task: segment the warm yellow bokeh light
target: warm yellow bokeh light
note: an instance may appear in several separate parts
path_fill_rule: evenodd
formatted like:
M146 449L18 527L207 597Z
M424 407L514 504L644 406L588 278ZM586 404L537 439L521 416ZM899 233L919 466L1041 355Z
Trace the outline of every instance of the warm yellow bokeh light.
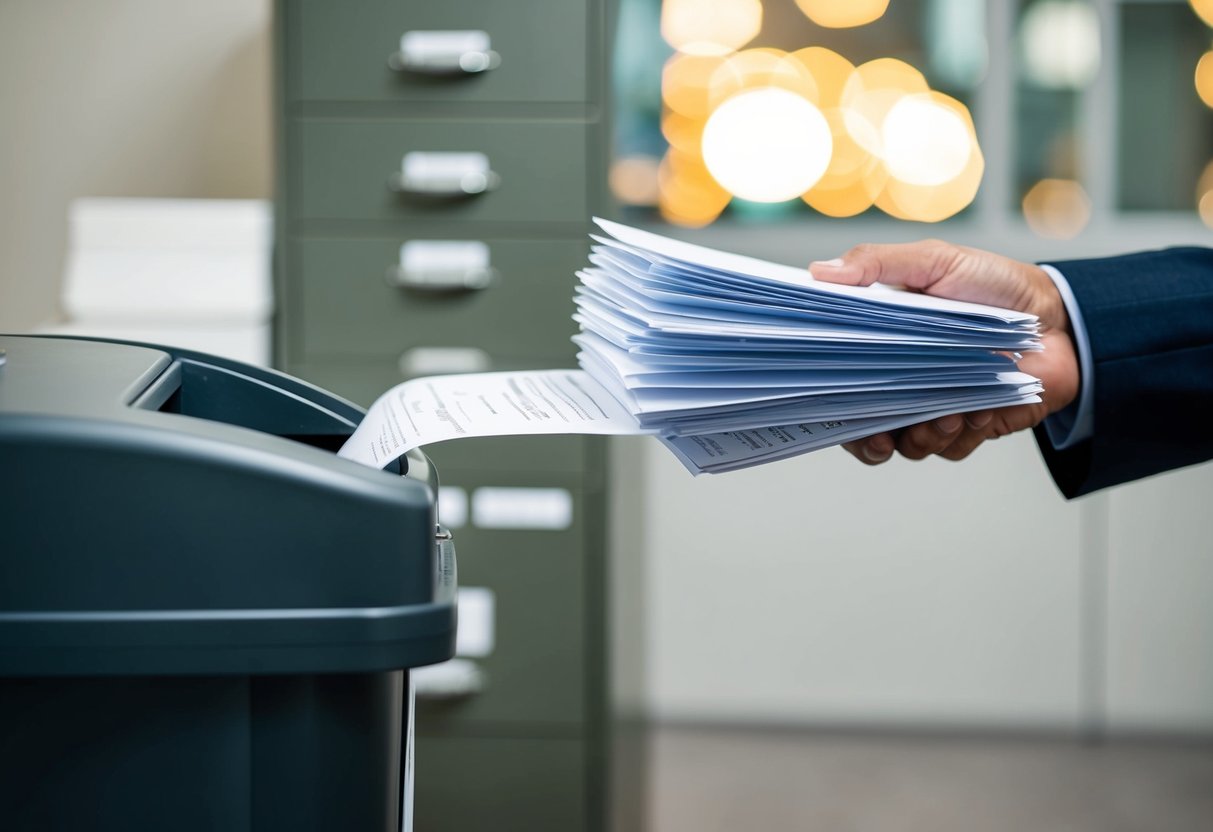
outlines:
M666 112L661 119L661 132L669 146L683 153L699 156L701 152L701 145L704 123L704 119L694 119L672 112Z
M865 91L889 89L910 93L928 92L929 86L923 73L908 63L895 58L878 58L858 66L844 87L842 102L845 105L850 97L856 96Z
M714 106L711 88L713 76L724 63L723 58L677 54L667 61L662 72L662 94L665 105L673 111L690 118L705 119Z
M1213 108L1213 49L1204 53L1197 64L1194 76L1195 88L1202 102L1208 107Z
M1195 12L1206 25L1213 26L1213 0L1190 0L1190 4Z
M875 206L888 215L896 219L906 221L914 221L916 218L899 206L888 191L882 191L875 201Z
M659 190L658 207L660 215L668 222L689 227L699 227L709 224L717 218L731 200L731 195L715 181L699 157L670 150L662 161L658 173Z
M1198 212L1201 220L1208 228L1213 228L1213 191L1207 191L1201 197L1197 206Z
M843 90L855 71L854 65L841 55L823 47L809 47L792 53L786 57L803 65L814 79L818 94L816 102L823 109L840 106Z
M951 217L969 205L976 196L984 171L984 158L967 117L967 111L954 110L958 116L964 118L971 144L968 159L962 170L953 178L939 185L922 185L904 181L890 176L881 195L877 198L876 205L896 218L925 222L937 222ZM963 107L945 96L935 93L941 103L950 102L957 107Z
M1039 236L1058 239L1069 239L1079 235L1090 219L1091 205L1090 200L1082 186L1077 181L1062 179L1043 179L1035 184L1024 196L1022 206L1026 222Z
M666 221L695 228L715 221L734 196L753 203L783 203L798 197L822 215L852 217L875 206L898 219L933 222L952 216L972 203L984 172L984 161L967 107L931 89L921 71L899 59L881 58L856 67L836 52L815 46L789 53L773 48L738 49L739 42L710 32L715 20L691 18L689 10L697 7L705 14L729 4L668 0L663 8L663 32L681 50L666 63L661 83L665 108L660 128L670 148L654 174L652 160L621 160L611 171L611 187L621 201L634 205L651 198L654 177L658 210ZM859 25L837 22L871 13L869 21L883 14L887 3L798 1L810 16L820 13L824 25Z
M761 29L763 12L761 0L663 0L661 15L661 34L668 44L680 52L696 55L726 55L743 46L755 37Z
M832 132L833 152L826 172L812 189L801 197L808 205L821 213L835 217L854 216L870 208L884 188L888 175L884 165L876 158L859 146L845 129L842 110L835 108L824 113Z
M1208 227L1213 228L1213 161L1209 161L1203 170L1198 180L1195 196L1197 210L1202 221Z
M770 48L759 48L742 51L728 57L713 74L710 83L710 98L713 104L718 104L744 90L772 87L776 87L787 90L815 104L819 96L816 82L811 72L803 63L789 59L789 55L781 50Z
M833 145L833 151L827 170L818 184L822 189L836 189L848 187L876 167L881 167L879 158L869 153L857 143L846 129L843 111L837 107L823 112L831 130ZM879 192L880 183L873 195Z
M905 62L890 58L882 58L859 65L843 87L841 102L846 129L860 146L873 156L884 157L882 128L885 118L897 103L907 95L927 93L930 87L922 73Z
M658 198L658 180L659 160L650 156L630 156L621 158L612 163L609 173L609 186L612 193L619 202L626 205L647 206L656 205Z
M1209 161L1203 169L1198 179L1196 194L1198 199L1206 193L1213 190L1213 161Z
M966 167L975 144L970 127L962 116L944 102L939 94L921 94L902 97L890 110L881 125L883 160L891 177L911 185L940 186L956 178Z
M885 12L890 0L796 0L797 6L814 22L823 27L836 28L846 28L864 25L879 19Z
M832 151L832 140L829 125L819 109L808 100L782 88L762 88L741 93L727 100L712 113L705 126L702 143L703 159L712 176L733 195L755 202L778 202L796 198L813 186L827 169Z
M867 210L873 206L876 197L881 191L880 187L873 188L866 177L857 177L854 181L839 188L823 188L817 185L801 197L803 201L817 211L828 216L841 218L855 216Z

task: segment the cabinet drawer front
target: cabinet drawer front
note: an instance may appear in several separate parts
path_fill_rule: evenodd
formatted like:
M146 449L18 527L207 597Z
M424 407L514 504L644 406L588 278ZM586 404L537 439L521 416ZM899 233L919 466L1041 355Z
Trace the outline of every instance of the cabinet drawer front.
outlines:
M439 736L428 735L424 722L418 722L415 829L431 832L482 832L506 830L577 832L601 827L587 817L588 748L580 739L507 737Z
M521 495L547 492L567 495L571 509L567 528L478 528L478 511L473 511L469 523L453 529L461 586L489 588L494 596L493 652L473 660L484 672L484 687L480 692L448 699L418 699L418 706L426 724L434 728L513 725L561 726L580 733L585 715L587 666L600 666L603 655L587 656L587 558L594 554L587 547L587 503L578 478L553 475L448 472L434 456L444 487L460 488L477 504L482 490L490 486L496 494L515 492Z
M293 207L298 218L308 220L372 220L423 219L446 222L470 221L585 222L589 211L586 189L587 127L583 121L528 122L460 120L424 121L302 121L293 124L301 150L298 162L299 202ZM495 187L479 194L448 197L394 191L393 180L399 176L405 153L483 153L498 180Z
M449 291L433 291L389 285L388 272L399 259L400 242L388 240L305 240L297 243L304 352L309 357L383 356L399 359L408 352L439 348L471 348L483 352L490 365L466 369L508 369L548 361L554 366L572 366L575 349L569 338L577 329L572 319L574 272L585 264L588 245L575 239L537 241L485 240L494 276L484 288ZM418 374L441 374L453 370L420 367Z
M472 0L402 3L397 0L367 0L355 8L328 0L309 0L287 4L288 75L291 100L300 101L506 102L581 102L587 96L587 5L577 0L529 0L525 3ZM390 69L388 57L399 50L404 32L483 30L489 37L491 50L500 56L499 66L483 72L434 75Z

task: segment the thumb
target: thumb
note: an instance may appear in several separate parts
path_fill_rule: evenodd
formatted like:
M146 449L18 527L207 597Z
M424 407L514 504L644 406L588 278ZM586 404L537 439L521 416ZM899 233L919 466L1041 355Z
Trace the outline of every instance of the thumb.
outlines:
M812 262L808 268L814 278L826 282L865 286L878 282L926 291L947 275L960 252L957 248L940 241L922 241L908 244L862 244L851 249L837 260Z

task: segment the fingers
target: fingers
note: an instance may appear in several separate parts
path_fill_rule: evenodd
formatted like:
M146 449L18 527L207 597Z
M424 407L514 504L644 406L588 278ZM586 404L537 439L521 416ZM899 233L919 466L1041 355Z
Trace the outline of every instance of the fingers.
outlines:
M956 440L965 426L965 419L959 414L952 414L934 420L909 427L902 432L896 443L897 451L907 459L920 460L932 455L940 454Z
M950 461L961 461L973 453L977 448L991 437L982 432L965 429L949 446L939 453L941 457Z
M861 286L877 283L901 286L940 297L1004 307L1037 314L1048 328L1064 329L1068 322L1059 293L1049 276L1040 267L984 251L955 245L937 240L927 240L908 244L867 244L856 246L834 260L815 262L808 266L812 276L821 281Z
M844 443L842 447L858 460L868 465L878 465L888 460L893 454L896 445L891 434L882 433L860 440Z
M967 426L974 431L979 431L986 427L992 420L994 416L993 411L975 411L964 415L964 419Z
M873 466L890 460L895 450L909 460L920 460L932 456L939 456L952 461L958 461L967 457L986 440L999 434L1002 429L994 424L995 416L1001 411L979 411L966 414L953 414L906 428L897 434L883 433L843 444L843 448L862 463Z
M815 279L829 282L865 286L878 282L924 290L946 276L960 253L960 249L940 241L930 240L905 244L863 244L853 248L835 260L812 262L808 268Z

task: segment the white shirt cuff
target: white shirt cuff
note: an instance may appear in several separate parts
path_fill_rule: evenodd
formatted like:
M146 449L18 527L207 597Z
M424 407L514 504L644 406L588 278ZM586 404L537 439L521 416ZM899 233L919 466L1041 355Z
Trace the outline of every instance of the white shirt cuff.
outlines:
M1045 264L1039 264L1053 281L1060 294L1068 316L1080 366L1080 392L1075 401L1066 408L1046 418L1044 424L1048 436L1055 449L1063 450L1088 439L1093 435L1094 382L1093 367L1090 345L1080 307L1067 280L1055 267Z

